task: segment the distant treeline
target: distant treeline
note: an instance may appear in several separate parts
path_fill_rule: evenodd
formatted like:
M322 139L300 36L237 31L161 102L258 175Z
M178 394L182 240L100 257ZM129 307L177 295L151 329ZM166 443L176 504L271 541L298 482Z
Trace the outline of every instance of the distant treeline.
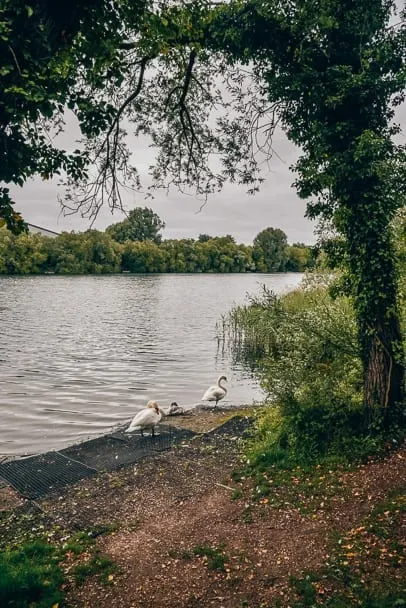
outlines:
M0 274L11 274L16 275L54 273L59 274L98 274L128 271L134 273L186 273L201 272L224 273L302 271L314 265L314 253L312 248L301 244L288 245L284 242L272 251L265 251L258 242L252 246L236 243L232 236L212 237L202 234L198 239L166 240L157 243L151 240L117 242L109 232L90 230L83 233L65 232L54 238L35 233L25 233L18 236L13 235L6 228L0 228Z

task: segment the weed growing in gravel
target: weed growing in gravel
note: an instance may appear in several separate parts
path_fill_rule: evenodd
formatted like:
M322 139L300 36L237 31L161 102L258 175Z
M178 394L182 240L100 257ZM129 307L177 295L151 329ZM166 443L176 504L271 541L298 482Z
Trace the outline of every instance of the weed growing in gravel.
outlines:
M212 547L209 545L198 545L193 548L193 552L196 556L205 558L207 561L207 565L209 569L214 570L227 571L225 566L228 561L228 557L223 553L223 547Z
M112 580L112 575L117 571L117 567L113 560L97 551L92 556L89 561L80 563L73 567L71 571L75 578L76 584L83 584L88 577L98 574L102 583L107 584Z

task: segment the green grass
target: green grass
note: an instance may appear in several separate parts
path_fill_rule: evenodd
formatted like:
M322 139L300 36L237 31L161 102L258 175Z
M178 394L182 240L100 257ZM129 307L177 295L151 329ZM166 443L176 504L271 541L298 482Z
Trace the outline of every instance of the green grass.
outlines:
M231 476L234 482L242 484L242 487L235 490L240 498L244 498L243 483L248 478L252 480L249 492L249 498L256 502L264 502L275 508L285 507L289 505L299 509L304 514L312 514L321 507L326 507L332 498L347 493L343 485L342 476L344 472L352 469L354 465L334 465L329 461L313 466L302 466L284 463L280 464L270 464L266 461L260 462L248 463L245 468L239 471L234 471Z
M219 570L225 572L226 568L225 566L228 561L228 557L223 553L223 547L212 547L209 545L199 545L194 547L193 551L194 555L199 557L203 557L207 559L207 565L209 569L214 570Z
M401 526L402 516L406 510L406 501L403 493L397 493L379 504L360 526L351 529L336 539L331 549L328 561L319 571L304 573L300 578L291 578L291 587L294 593L295 600L292 604L293 608L313 608L320 606L327 608L346 608L353 606L364 608L395 608L406 607L406 586L401 572L404 565L404 548L401 542Z
M60 588L64 577L58 563L59 557L57 549L44 541L37 541L27 544L18 550L10 551L4 551L0 556L0 607L5 608L48 608L63 601L63 594Z
M73 535L65 542L43 538L47 533L44 526L34 526L33 533L43 537L32 539L28 535L28 542L24 542L27 521L35 523L35 517L23 517L23 525L17 529L16 541L9 543L0 554L0 608L51 608L55 605L62 605L64 597L61 587L65 580L65 575L60 565L67 559L77 560L82 554L89 554L88 561L78 563L70 569L77 584L83 583L87 577L98 574L104 583L110 582L109 576L116 571L116 567L112 560L96 549L94 537L113 531L114 526L99 526ZM63 532L58 529L58 533Z
M117 572L117 567L113 560L97 551L92 556L89 561L80 563L72 568L71 573L74 575L76 584L83 584L88 577L98 575L101 581L106 584L109 583L109 576Z

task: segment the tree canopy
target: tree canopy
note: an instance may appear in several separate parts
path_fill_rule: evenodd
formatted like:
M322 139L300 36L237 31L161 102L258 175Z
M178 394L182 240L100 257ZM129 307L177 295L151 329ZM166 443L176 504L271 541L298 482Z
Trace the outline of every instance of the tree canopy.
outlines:
M145 273L177 272L182 273L231 273L260 272L264 271L262 258L256 259L251 245L237 244L232 237L210 237L203 241L199 239L161 240L125 238L122 242L117 240L114 232L108 229L104 232L90 229L83 233L62 233L55 238L26 232L16 236L4 227L0 230L0 274L16 275L53 273L58 274L93 274L122 272ZM303 247L301 260L296 256L296 247L287 245L285 254L292 271L302 272L313 265L311 247ZM124 235L118 231L117 235L119 239Z
M254 254L258 259L262 259L265 267L265 270L269 272L275 272L285 270L287 259L287 236L282 230L269 227L259 233L254 240Z
M150 240L156 243L161 242L160 230L164 228L165 224L151 208L143 207L145 208L137 207L129 212L127 218L123 221L111 225L105 230L118 242L123 243L128 240L133 241L141 241Z
M26 49L30 62L38 47L48 49L42 22L44 5L7 4L1 18L5 26L6 76L13 81L6 89L7 100L19 100L16 112L2 113L3 136L17 142L12 157L22 160L2 176L5 182L20 182L37 172L47 176L64 167L69 174L66 206L94 217L102 203L121 208L121 185L126 182L140 188L140 178L125 142L125 130L130 123L136 134L148 134L158 149L157 164L151 169L154 187L166 187L171 183L181 190L193 188L204 197L222 187L226 180L239 182L253 192L261 185L260 166L272 153L272 135L279 124L291 140L303 149L297 165L297 193L308 201L307 215L329 221L343 238L347 268L347 290L354 300L364 369L365 399L368 415L387 416L391 406L403 400L404 366L397 302L398 279L394 257L392 221L406 197L405 147L394 142L399 129L393 122L395 108L405 99L406 72L405 67L406 31L403 13L392 26L393 0L306 0L236 1L210 4L204 0L177 3L101 2L97 9L83 5L84 17L73 23L67 45L61 45L62 33L55 37L56 61L32 62L24 73L16 49ZM64 103L75 112L88 140L81 155L66 155L46 143L41 121L60 115ZM18 17L24 26L33 17L40 40L18 46ZM45 78L38 100L32 74Z
M55 134L64 126L64 114L68 108L76 114L84 134L89 135L107 127L115 110L112 106L91 95L91 89L97 90L105 83L98 79L99 70L112 64L121 40L121 23L127 9L124 3L101 0L75 0L57 3L47 0L2 0L0 7L0 183L23 185L30 176L37 175L47 179L63 171L73 179L85 178L87 174L87 152L79 149L69 152L58 148L53 141ZM8 188L2 185L0 189L0 215L15 233L24 228L23 220L13 210ZM141 0L132 3L127 19L128 24L136 23L144 5Z

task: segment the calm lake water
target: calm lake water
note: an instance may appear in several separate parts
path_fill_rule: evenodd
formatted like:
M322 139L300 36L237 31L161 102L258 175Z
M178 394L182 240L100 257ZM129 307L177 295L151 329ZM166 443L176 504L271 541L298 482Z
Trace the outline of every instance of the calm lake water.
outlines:
M0 457L31 454L56 449L105 433L128 420L152 398L167 406L174 400L188 407L199 403L204 390L222 373L228 377L228 396L222 403L236 405L260 400L263 395L247 369L233 364L229 355L218 349L216 323L233 305L246 302L247 294L259 293L263 283L278 293L292 289L300 282L302 274L191 274L90 276L80 277L0 277L0 408L2 423L0 429Z

